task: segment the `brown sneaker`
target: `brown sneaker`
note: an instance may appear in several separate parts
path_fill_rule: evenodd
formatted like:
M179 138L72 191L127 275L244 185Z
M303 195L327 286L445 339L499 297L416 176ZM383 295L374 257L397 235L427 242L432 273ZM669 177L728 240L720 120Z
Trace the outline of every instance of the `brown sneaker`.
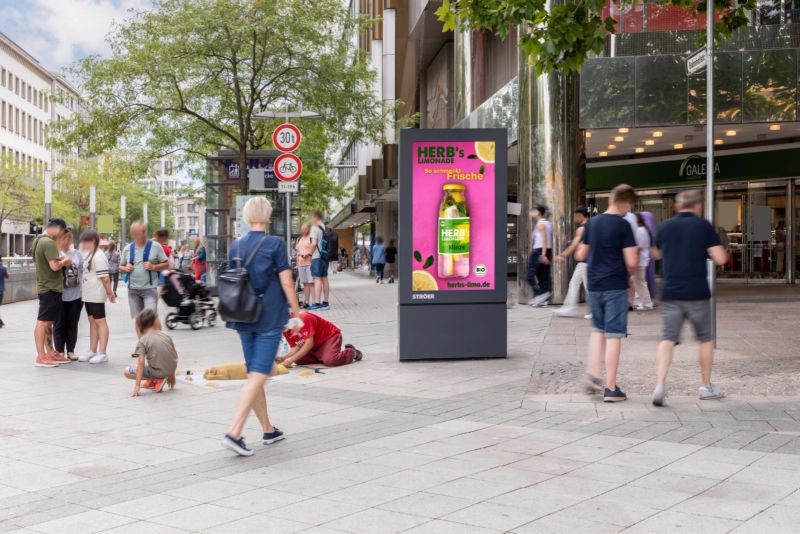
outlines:
M71 363L71 360L63 355L62 353L58 352L51 352L46 355L54 362L58 364L66 364Z
M54 367L58 367L58 364L53 361L47 354L38 356L35 360L34 365L38 367L46 367L50 368Z

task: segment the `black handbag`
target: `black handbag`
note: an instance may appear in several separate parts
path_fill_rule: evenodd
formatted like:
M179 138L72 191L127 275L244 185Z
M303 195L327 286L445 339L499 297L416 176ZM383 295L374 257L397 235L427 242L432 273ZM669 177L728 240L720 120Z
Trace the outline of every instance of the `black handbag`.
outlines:
M239 243L237 249L236 266L224 272L217 277L217 286L219 302L218 311L223 320L227 321L245 323L255 323L260 319L262 308L262 297L265 291L257 292L253 287L247 268L261 247L267 236L264 236L242 266L241 259L238 255Z

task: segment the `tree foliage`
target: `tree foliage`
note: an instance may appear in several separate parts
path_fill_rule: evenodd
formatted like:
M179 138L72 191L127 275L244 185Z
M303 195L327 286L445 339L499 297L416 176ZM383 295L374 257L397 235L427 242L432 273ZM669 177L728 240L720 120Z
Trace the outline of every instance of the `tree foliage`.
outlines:
M256 120L256 114L264 110L305 109L322 112L321 132L311 153L324 153L330 144L348 138L380 138L383 125L382 112L373 90L375 76L363 55L341 37L348 31L356 31L364 21L352 20L339 0L315 0L312 8L306 0L155 0L151 9L134 13L130 19L115 28L109 37L112 52L110 58L91 57L78 62L71 74L87 96L87 113L75 116L57 131L58 144L81 145L92 155L117 146L134 146L144 140L144 151L154 156L175 152L201 157L223 148L236 151L241 169L246 169L247 151L271 148L271 124ZM314 181L328 173L324 158L311 158L305 162L304 180ZM242 190L246 190L247 178L242 176Z
M443 0L442 6L437 10L437 15L444 23L444 30L488 30L504 38L511 27L520 27L519 47L539 74L560 70L567 71L578 71L589 56L602 52L606 36L615 32L616 23L613 18L602 15L607 0L569 0L555 4L542 0ZM755 8L756 0L716 0L714 6L721 16L714 29L716 35L728 38L735 30L748 24L747 12ZM708 2L691 0L662 0L656 3L685 8L697 14L706 12ZM631 5L633 0L622 0L622 5Z
M43 206L43 189L40 182L34 178L23 168L16 165L9 159L0 159L0 229L5 221L9 220L29 222L34 216L37 206Z

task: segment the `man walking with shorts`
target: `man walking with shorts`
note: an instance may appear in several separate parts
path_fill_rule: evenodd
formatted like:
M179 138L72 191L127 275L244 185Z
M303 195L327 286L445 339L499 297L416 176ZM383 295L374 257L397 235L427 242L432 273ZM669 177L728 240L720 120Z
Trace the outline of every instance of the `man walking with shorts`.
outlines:
M47 351L46 343L47 333L51 330L53 323L59 319L62 307L63 279L62 269L73 262L69 256L60 257L56 242L66 230L66 222L58 217L48 220L44 234L38 237L34 243L32 253L36 269L37 288L39 303L38 315L34 331L34 338L37 356L34 365L38 367L56 367L60 364L70 363L69 359L59 353Z
M710 292L707 280L707 260L709 256L716 265L724 265L727 261L727 254L718 235L710 223L702 218L703 198L698 190L686 190L676 196L677 215L662 223L656 239L655 257L662 259L663 282L661 311L663 328L662 339L657 352L657 381L652 400L654 405L663 407L667 394L666 379L671 362L674 348L679 342L683 323L687 320L692 324L699 346L699 361L701 373L701 384L698 395L701 400L721 398L726 394L710 382L714 353L711 319Z
M586 225L582 242L575 255L578 261L587 261L589 302L594 330L589 338L586 380L592 392L602 389L601 372L601 362L605 357L606 379L603 395L604 402L615 402L627 400L626 394L618 387L616 381L621 349L621 341L627 334L628 301L627 296L629 275L638 265L637 247L630 224L622 217L631 210L637 198L633 188L622 183L612 190L608 211L590 219Z

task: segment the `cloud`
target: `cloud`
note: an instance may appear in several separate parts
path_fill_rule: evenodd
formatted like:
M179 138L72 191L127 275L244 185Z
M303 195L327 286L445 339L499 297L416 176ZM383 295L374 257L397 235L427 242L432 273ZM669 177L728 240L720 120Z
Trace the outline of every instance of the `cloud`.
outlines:
M129 9L144 9L150 5L150 0L0 0L0 30L10 37L49 69L59 71L77 59L93 54L107 55L110 50L105 38L112 28L112 23L123 21L129 14Z

